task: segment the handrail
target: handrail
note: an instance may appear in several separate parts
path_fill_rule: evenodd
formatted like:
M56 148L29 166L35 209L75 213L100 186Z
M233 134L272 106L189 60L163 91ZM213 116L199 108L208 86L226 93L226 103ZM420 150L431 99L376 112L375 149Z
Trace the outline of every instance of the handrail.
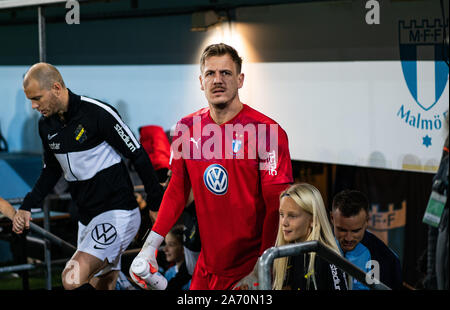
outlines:
M307 241L309 242L304 242L276 247L272 247L266 250L259 259L258 266L258 270L259 290L271 290L271 274L273 262L276 258L298 255L315 251L318 256L335 265L343 271L356 279L371 289L376 290L390 290L390 288L381 282L377 283L368 283L366 277L366 273L359 268L318 241Z
M47 230L32 222L30 222L30 230L38 234L42 237L47 239L59 246L73 253L78 249L75 246L67 242L53 234ZM59 194L50 194L46 196L46 201L51 200L72 200L70 193ZM24 197L20 198L14 198L6 199L6 201L12 205L17 205L23 203ZM144 191L144 186L138 186L140 185L134 187L134 191L139 192Z
M37 225L37 224L30 222L30 230L38 234L42 237L49 240L59 246L69 251L70 252L74 252L76 251L76 247L44 229Z
M49 232L49 231L30 221L30 230L38 234L42 237L47 239L59 246L67 250L72 253L76 251L76 247L53 234ZM53 200L57 199L64 200L70 200L71 198L70 194L66 194L60 195L50 194L45 200ZM6 199L6 201L12 205L21 204L25 198L13 198L11 199Z
M22 264L20 265L8 266L0 267L0 273L8 273L22 271L26 271L31 270L36 268L37 267L33 264Z
M65 193L61 194L48 194L46 198L46 200L71 200L72 198L70 194L71 193ZM11 198L5 199L6 201L12 205L17 205L22 204L23 200L24 202L24 197L21 197L17 198ZM134 187L134 191L137 192L145 192L145 189L143 185L137 185L135 186Z
M75 246L53 234L49 231L50 225L50 218L49 214L50 212L49 201L54 200L71 200L72 198L68 192L63 194L50 194L45 198L43 207L44 217L44 228L30 221L30 229L44 239L42 240L27 236L27 239L44 245L45 264L28 264L0 267L0 273L18 271L22 271L34 269L39 265L45 265L46 269L46 288L51 290L51 266L53 262L51 260L50 246L47 244L47 240L59 246L71 254L78 250ZM24 197L19 198L14 198L4 199L11 205L19 205L23 203ZM124 252L123 255L136 255L139 249L129 249ZM134 188L135 192L145 192L144 186L135 186Z
M72 199L70 194L68 193L57 195L59 194L51 194L47 195L46 200L70 200ZM19 197L21 198L11 198L5 199L9 204L14 205L22 204L23 200L24 202L24 197Z

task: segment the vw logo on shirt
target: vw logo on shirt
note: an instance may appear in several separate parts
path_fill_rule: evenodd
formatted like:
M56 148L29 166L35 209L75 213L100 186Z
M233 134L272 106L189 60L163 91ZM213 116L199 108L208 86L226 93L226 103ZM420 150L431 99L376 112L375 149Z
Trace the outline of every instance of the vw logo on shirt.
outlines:
M225 168L218 164L212 164L205 169L204 176L204 181L205 185L208 189L210 191L214 194L219 195L223 195L227 192L228 186L228 174Z

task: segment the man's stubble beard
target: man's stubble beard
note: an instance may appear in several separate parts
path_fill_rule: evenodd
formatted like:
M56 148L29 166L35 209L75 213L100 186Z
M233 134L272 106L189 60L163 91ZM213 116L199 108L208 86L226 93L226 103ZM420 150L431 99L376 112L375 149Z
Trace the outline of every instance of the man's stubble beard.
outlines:
M221 111L225 110L226 108L230 106L232 102L236 99L238 93L236 92L233 97L229 100L225 102L213 103L210 104L214 107L214 109Z
M215 109L218 110L222 111L226 109L229 104L230 103L223 102L221 103L214 103L212 104Z

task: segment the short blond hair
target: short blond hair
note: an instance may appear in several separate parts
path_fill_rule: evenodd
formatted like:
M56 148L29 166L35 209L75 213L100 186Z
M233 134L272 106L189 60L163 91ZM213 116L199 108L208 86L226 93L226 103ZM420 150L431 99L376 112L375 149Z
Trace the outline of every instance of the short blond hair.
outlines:
M221 43L217 44L212 44L206 47L202 54L200 61L200 68L202 73L205 63L206 59L213 56L217 56L230 55L233 61L236 65L237 71L237 73L241 73L242 63L243 59L239 56L238 52L231 46L228 45L224 43Z

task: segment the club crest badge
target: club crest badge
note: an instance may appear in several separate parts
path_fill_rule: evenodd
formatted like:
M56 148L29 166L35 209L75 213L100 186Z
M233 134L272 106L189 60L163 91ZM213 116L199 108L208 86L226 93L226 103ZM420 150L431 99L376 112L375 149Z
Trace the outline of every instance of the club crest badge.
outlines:
M84 127L80 124L79 124L76 129L74 133L75 135L75 140L79 142L80 144L84 142L87 138L86 131Z
M419 107L425 111L429 110L437 103L445 88L448 80L449 68L445 61L447 50L444 45L444 27L448 27L448 18L445 23L438 19L432 21L424 19L420 21L416 20L412 20L408 21L400 20L398 25L400 57L403 75L410 93ZM429 83L434 84L434 91L427 91L430 87ZM427 76L420 76L425 73Z

